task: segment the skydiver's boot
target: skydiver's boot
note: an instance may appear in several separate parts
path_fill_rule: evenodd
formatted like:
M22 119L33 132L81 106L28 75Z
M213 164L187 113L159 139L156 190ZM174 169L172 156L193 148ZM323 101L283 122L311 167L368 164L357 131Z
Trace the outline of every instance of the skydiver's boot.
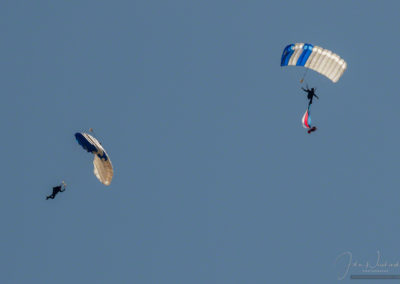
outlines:
M306 132L308 132L309 135L312 131L313 132L317 130L318 129L314 126Z

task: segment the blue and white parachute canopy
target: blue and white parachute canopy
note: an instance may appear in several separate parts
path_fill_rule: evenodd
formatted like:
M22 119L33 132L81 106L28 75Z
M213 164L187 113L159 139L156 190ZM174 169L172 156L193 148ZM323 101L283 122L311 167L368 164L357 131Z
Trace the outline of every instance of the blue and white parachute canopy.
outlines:
M113 177L113 169L112 164L106 152L98 140L92 136L86 133L75 133L75 137L78 143L87 151L94 154L94 158L93 162L94 166L94 173L97 178L105 185L109 186Z
M281 66L302 66L313 70L325 76L331 80L336 83L343 74L347 67L347 63L338 55L326 49L311 44L303 43L298 43L294 44L290 44L286 46L283 52L281 60Z

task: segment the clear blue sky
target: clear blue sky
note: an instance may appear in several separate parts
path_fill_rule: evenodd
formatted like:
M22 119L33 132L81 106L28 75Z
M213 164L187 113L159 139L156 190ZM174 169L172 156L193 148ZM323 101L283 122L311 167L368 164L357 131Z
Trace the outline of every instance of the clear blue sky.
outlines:
M399 53L400 1L69 1L5 1L0 2L1 121L2 141L0 220L2 225L0 248L0 283L185 283L336 283L342 270L334 260L342 253L349 250L357 260L374 262L378 249L388 262L400 261L399 150ZM309 85L316 86L320 99L313 104L313 120L318 127L318 132L307 135L301 125L301 117L306 107L306 100L300 89L301 69L279 66L281 53L287 43L309 42L335 51L347 61L348 69L336 85L311 70L306 77ZM104 187L92 174L92 156L83 151L73 138L76 131L86 131L93 127L113 161L115 173L111 187ZM68 182L68 189L54 200L46 201L45 197L60 180ZM400 275L400 268L390 271Z

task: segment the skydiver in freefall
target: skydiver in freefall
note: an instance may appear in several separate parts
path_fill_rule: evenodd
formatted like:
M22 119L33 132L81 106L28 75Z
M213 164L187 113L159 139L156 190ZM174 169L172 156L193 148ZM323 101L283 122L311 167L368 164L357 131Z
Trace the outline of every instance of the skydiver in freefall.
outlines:
M309 106L312 104L313 98L314 97L316 97L318 100L319 98L315 93L315 88L308 89L308 86L307 89L305 89L302 87L301 89L307 93L307 98L309 101L308 107Z
M46 200L50 199L54 199L56 195L60 192L64 192L66 187L66 185L63 181L62 184L58 186L54 187L53 186L53 190L52 194L46 197Z

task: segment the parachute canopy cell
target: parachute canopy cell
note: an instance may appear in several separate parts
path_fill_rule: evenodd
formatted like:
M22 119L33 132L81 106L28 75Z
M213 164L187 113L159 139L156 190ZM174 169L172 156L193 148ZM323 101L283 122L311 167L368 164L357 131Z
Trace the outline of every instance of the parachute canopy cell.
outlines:
M87 151L94 154L94 158L93 162L94 166L94 173L97 178L105 185L109 186L113 177L113 169L112 164L106 152L98 140L92 136L86 133L75 133L75 137L78 143Z
M286 46L283 52L281 60L281 66L302 66L313 70L325 76L335 83L336 83L343 74L347 67L347 63L338 55L329 50L311 44L305 43L298 43L294 44L290 44Z

